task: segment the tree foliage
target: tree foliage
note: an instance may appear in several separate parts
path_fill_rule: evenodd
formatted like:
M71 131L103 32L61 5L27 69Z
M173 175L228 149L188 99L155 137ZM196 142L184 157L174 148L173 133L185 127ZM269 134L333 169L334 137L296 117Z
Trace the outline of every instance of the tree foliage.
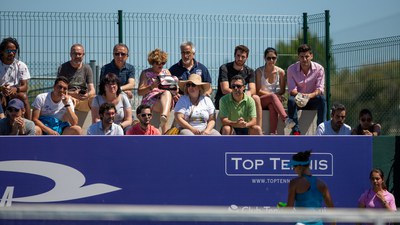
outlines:
M340 102L346 105L347 109L347 114L346 123L353 127L358 126L358 114L361 109L366 108L370 109L373 113L374 121L382 124L382 134L389 135L400 135L400 130L398 126L400 122L399 112L400 102L399 94L400 90L400 78L398 75L400 71L400 61L394 61L375 65L365 65L353 70L345 69L332 74L331 79L331 96L332 102Z

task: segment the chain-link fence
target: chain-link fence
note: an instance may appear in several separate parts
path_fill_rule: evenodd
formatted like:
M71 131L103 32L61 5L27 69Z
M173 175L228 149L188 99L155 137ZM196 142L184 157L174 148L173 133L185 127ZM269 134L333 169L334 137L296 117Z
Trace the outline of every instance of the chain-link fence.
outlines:
M400 36L399 36L342 44L334 45L332 47L333 58L336 68L332 70L331 83L331 98L332 102L339 102L345 105L347 109L347 114L346 123L353 127L357 126L359 122L358 115L361 109L367 108L371 110L373 115L374 121L382 124L382 134L387 135L400 135L400 129L398 125L400 123L400 100L399 96L400 88Z
M208 67L213 80L213 88L217 85L218 70L221 65L234 59L234 49L236 45L243 44L250 48L250 54L247 63L251 68L256 68L264 64L263 54L264 48L276 46L278 41L289 42L297 39L302 27L302 16L227 15L199 15L177 14L141 13L67 13L34 12L0 12L0 33L2 37L12 36L19 41L21 48L20 59L28 64L31 74L29 97L31 101L37 94L50 89L56 75L57 67L64 62L69 60L69 50L71 45L75 43L82 43L85 47L85 61L92 64L97 79L100 68L112 60L112 47L121 39L130 49L130 56L127 62L136 66L136 83L138 83L140 72L144 69L150 67L147 62L147 53L156 48L160 48L169 53L169 57L166 67L170 67L180 60L180 42L191 40L196 46L196 59ZM141 100L135 95L134 107ZM286 54L295 54L295 49L291 48Z
M140 13L64 13L47 12L0 12L0 38L11 36L19 41L21 50L20 59L28 64L31 74L29 97L31 101L37 94L51 89L59 65L70 59L69 54L70 45L81 42L85 47L85 62L91 63L95 76L95 84L97 84L100 68L112 60L112 47L121 40L130 47L130 56L127 62L136 66L136 84L142 70L150 66L147 62L147 53L156 48L161 48L170 54L166 67L170 67L180 59L179 43L189 40L196 44L196 59L207 66L213 79L213 87L216 88L219 66L234 59L234 46L241 44L247 45L250 49L247 65L255 69L264 64L263 52L266 47L275 47L279 54L278 66L284 69L297 60L297 45L306 42L314 48L314 60L326 67L327 79L327 94L331 93L330 102L340 102L346 105L348 109L347 123L355 127L358 122L358 111L362 108L371 108L376 121L383 125L383 134L395 135L400 133L396 125L400 118L396 116L399 109L399 101L396 94L399 87L399 64L400 50L399 37L394 37L330 46L329 27L329 10L322 14L295 16L231 15L203 15ZM140 99L136 94L133 107L139 103Z

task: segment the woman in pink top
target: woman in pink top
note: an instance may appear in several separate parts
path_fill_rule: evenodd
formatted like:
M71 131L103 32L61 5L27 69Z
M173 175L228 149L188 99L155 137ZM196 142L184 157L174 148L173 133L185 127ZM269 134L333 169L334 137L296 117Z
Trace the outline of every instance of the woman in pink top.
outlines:
M148 57L148 61L151 66L150 68L143 70L140 76L140 80L138 90L138 95L143 96L141 104L150 105L152 111L157 112L161 114L160 119L160 126L163 134L166 132L168 128L166 123L172 107L173 107L175 102L179 99L178 89L172 90L160 89L160 81L159 77L164 75L171 76L170 70L163 68L167 61L168 56L167 53L159 49L155 49L149 53ZM175 81L177 86L178 79L174 76L172 76Z
M359 199L359 208L382 208L386 209L390 211L395 211L397 210L394 197L391 193L387 191L387 189L384 178L384 174L381 169L375 168L370 173L370 179L372 187L364 192Z
M269 109L270 115L270 126L269 134L277 134L278 115L285 124L286 128L290 129L294 126L294 122L289 118L282 104L285 99L283 95L284 95L286 86L285 74L284 70L280 68L275 65L277 60L277 51L273 48L270 47L265 50L264 54L265 66L259 67L256 71L256 86L257 94L260 96L262 108L265 109Z

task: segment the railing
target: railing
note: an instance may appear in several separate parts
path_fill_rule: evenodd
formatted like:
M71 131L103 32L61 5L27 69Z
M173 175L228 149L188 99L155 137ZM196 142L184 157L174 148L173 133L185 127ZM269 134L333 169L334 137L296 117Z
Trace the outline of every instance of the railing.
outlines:
M68 221L84 221L88 224L92 221L147 221L158 222L162 221L185 222L212 222L216 223L225 222L250 222L255 223L280 222L295 222L313 219L314 220L322 220L325 222L348 223L373 223L377 225L381 225L391 222L400 222L400 213L387 211L382 209L329 209L317 211L306 209L269 208L251 207L240 210L235 209L231 207L181 206L153 206L113 205L63 204L53 204L49 205L43 204L36 204L34 205L21 205L9 207L5 207L0 210L0 219L6 224L19 220L28 221L32 220L37 221L55 221L51 224L69 224Z

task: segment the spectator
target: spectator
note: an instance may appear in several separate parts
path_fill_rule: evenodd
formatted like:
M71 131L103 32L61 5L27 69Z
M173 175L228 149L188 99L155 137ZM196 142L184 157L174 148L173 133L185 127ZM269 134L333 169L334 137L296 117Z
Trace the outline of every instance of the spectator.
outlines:
M180 80L187 80L191 74L197 74L201 76L201 82L205 82L204 87L204 91L206 96L210 97L212 93L212 86L211 88L212 79L207 68L202 64L194 59L196 51L195 45L189 41L181 43L180 47L181 55L181 60L177 63L170 67L169 71L174 75ZM183 92L180 93L183 94ZM184 90L179 90L182 91Z
M89 135L124 135L123 129L118 125L114 123L114 119L116 115L116 108L114 104L105 102L107 103L104 103L100 106L99 111L100 121L97 122L93 124L88 128L87 133Z
M384 174L382 170L377 168L371 170L369 177L372 187L364 192L360 197L358 201L360 208L379 208L386 209L390 211L397 211L394 197L387 189L385 182Z
M20 49L19 44L16 39L9 37L2 40L0 44L0 62L1 60L0 69L0 99L3 106L5 109L7 107L5 103L9 102L10 99L17 98L23 101L25 110L24 117L27 119L31 119L31 111L27 93L28 91L28 82L30 78L30 73L26 64L18 59L20 53Z
M340 104L334 104L331 109L331 120L323 122L324 123L319 124L318 128L317 129L316 135L350 135L351 133L351 127L348 125L344 123L346 116L346 109L344 105Z
M15 98L9 101L6 111L7 115L7 117L0 120L0 135L35 135L35 124L31 121L27 119L23 118L23 116L25 112L24 104L20 99L16 98Z
M139 121L139 122L133 125L126 133L128 135L160 135L160 131L155 127L150 124L152 117L151 107L149 105L145 105L141 104L143 105L139 105L136 111L136 115Z
M208 88L208 83L204 82L201 82L202 77L197 74L191 74L188 79L189 80L179 82L180 90L184 90L184 96L181 96L175 107L175 120L181 129L180 135L221 135L218 131L214 129L215 123L215 109L214 105L212 101L209 97L205 96L205 89Z
M245 81L243 77L239 75L237 75L233 77L232 76L230 86L233 90L231 93L224 96L220 99L220 109L219 114L222 122L221 135L232 135L234 130L237 135L262 135L261 127L256 124L256 108L254 100L249 96L244 93L245 87Z
M297 113L298 109L318 109L317 118L317 124L320 124L325 121L326 111L326 100L324 96L324 78L325 74L324 69L320 64L312 61L313 55L311 47L305 44L301 44L298 49L298 57L299 61L291 65L287 70L287 79L289 96L288 101L288 115L295 123L291 133L293 135L301 135L298 125L298 120Z
M170 70L162 68L167 63L168 54L160 49L155 49L149 53L148 58L148 62L153 67L143 70L140 76L140 81L138 91L138 95L143 96L142 103L153 107L150 109L154 112L160 113L160 125L162 133L165 133L167 130L167 123L169 114L175 103L179 98L177 86L171 84L170 88L163 89L160 85L160 78L165 77L171 76ZM178 80L174 75L170 81L174 80L174 83L177 85Z
M129 51L128 46L122 43L114 45L113 51L113 55L114 59L110 63L105 65L101 68L100 79L101 81L107 73L112 73L116 74L119 79L121 83L121 90L127 95L129 99L133 99L133 94L132 90L134 89L135 85L135 67L127 62L129 55Z
M115 105L116 110L116 114L114 118L114 123L118 124L125 132L129 129L132 123L132 112L130 103L128 98L126 94L122 94L121 95L122 91L120 87L120 82L117 75L108 72L100 82L99 91L98 95L93 99L91 109L92 119L92 123L96 123L102 120L99 114L99 109L102 104L107 102Z
M268 109L270 114L269 133L273 135L277 135L278 115L285 124L287 129L291 129L295 125L293 121L288 117L284 108L283 107L282 102L286 100L284 96L286 85L285 74L284 70L280 68L275 65L277 60L277 51L273 48L269 47L264 51L264 55L265 65L260 67L256 70L256 87L257 93L260 97L261 103L263 109Z
M373 119L371 111L368 109L362 109L359 114L359 125L355 128L352 131L352 135L364 135L379 136L381 132L381 125L373 122Z
M234 89L229 86L231 83L232 78L236 75L239 75L243 77L245 81L244 85L248 85L248 90L247 95L253 98L255 102L257 115L256 120L256 124L261 127L262 125L262 109L260 99L256 92L255 77L254 70L249 67L245 64L248 58L249 54L249 50L245 45L240 45L235 47L234 55L235 59L234 61L223 65L219 68L218 87L217 92L215 98L215 105L216 109L220 109L219 108L220 99L225 95L231 93Z
M287 207L292 207L311 208L319 211L322 207L322 201L324 200L326 207L334 207L328 187L323 181L316 177L312 175L310 168L310 161L311 151L306 151L304 152L299 152L291 157L292 159L289 164L293 169L298 176L298 177L291 180L289 184ZM312 221L302 221L301 224L323 224L319 219Z
M77 125L78 119L74 111L74 105L71 98L68 93L68 86L69 82L67 78L63 77L59 77L54 81L53 91L46 93L39 94L34 101L32 105L33 107L32 119L36 126L37 126L36 130L38 135L46 134L51 135L81 135L81 127Z
M68 93L72 98L76 110L86 112L90 111L91 102L95 95L95 91L93 81L93 73L90 66L86 64L83 64L83 61L85 53L84 48L82 44L75 44L71 46L70 53L71 60L62 64L58 69L57 77L62 76L67 78L69 82Z

